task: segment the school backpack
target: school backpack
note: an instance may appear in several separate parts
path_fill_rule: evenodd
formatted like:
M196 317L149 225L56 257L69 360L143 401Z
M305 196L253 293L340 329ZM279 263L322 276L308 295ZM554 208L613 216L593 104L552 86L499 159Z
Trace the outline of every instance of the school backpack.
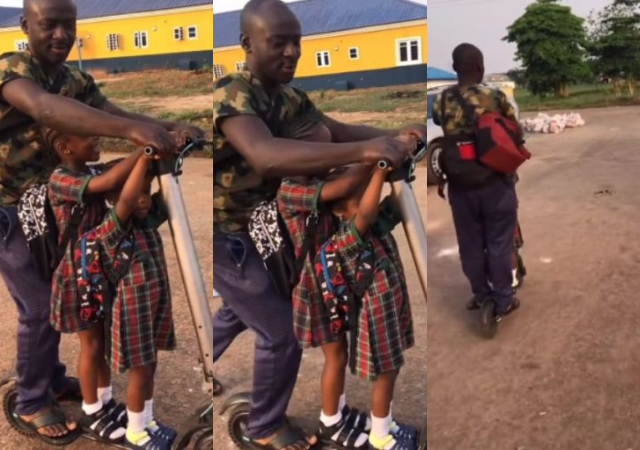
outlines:
M253 211L250 218L248 228L250 236L270 275L274 284L282 296L287 299L291 299L293 290L298 283L307 257L314 254L313 244L318 222L318 213L312 213L307 216L306 223L306 230L300 255L296 258L294 245L286 225L278 209L277 199L260 203Z
M18 204L18 217L32 257L41 278L46 281L51 281L54 273L63 257L68 244L75 241L78 229L84 214L84 207L80 204L73 205L70 221L62 240L59 242L59 231L53 211L49 201L47 184L33 185L21 197Z
M474 133L467 135L445 137L443 141L443 151L441 155L441 163L448 180L453 183L469 187L482 185L502 175L513 175L523 163L531 157L530 153L524 146L524 141L517 122L504 117L498 113L488 112L478 116L474 107L468 103L458 88L452 88L450 91L460 106L464 109L466 116L474 121ZM441 97L441 110L445 112L445 93Z
M356 351L358 318L362 303L362 299L366 291L373 281L374 267L374 251L370 243L363 249L358 258L355 278L350 284L345 275L343 263L338 249L333 241L329 240L322 246L316 259L315 270L322 294L324 305L329 314L330 329L333 334L350 333L350 369L355 371L355 357Z
M75 270L80 302L80 317L83 322L94 323L108 319L112 301L117 283L126 273L129 269L133 253L133 240L132 235L125 237L120 243L113 262L109 265L104 263L101 248L101 241L98 229L92 229L80 237L74 246L73 261Z

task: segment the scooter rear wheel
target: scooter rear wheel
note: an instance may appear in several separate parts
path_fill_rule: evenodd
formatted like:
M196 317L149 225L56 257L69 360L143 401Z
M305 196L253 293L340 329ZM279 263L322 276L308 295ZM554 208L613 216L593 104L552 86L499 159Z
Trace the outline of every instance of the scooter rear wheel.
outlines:
M13 429L23 436L34 437L36 433L32 433L26 430L17 423L14 413L16 407L18 394L15 385L7 391L3 398L3 412L5 417L7 421Z
M227 428L228 426L228 432L231 439L236 446L241 449L246 449L248 448L244 440L245 431L248 424L250 406L247 402L236 406L230 412Z
M480 317L480 332L483 337L487 339L492 339L496 336L497 332L498 325L495 319L496 315L496 303L492 300L486 300L481 308Z
M209 450L213 448L213 430L207 432L200 436L194 445L194 450Z

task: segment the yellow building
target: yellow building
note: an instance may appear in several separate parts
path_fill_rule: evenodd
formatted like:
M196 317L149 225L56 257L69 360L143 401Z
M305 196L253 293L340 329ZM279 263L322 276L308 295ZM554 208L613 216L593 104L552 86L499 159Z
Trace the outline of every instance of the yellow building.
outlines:
M427 78L427 7L407 0L305 0L288 4L300 21L303 33L302 54L293 84L306 90L363 88L425 82ZM239 45L240 23L240 11L214 15L213 56L214 76L220 77L231 72L241 70L244 64L244 54Z
M212 44L213 32L212 23L209 19L212 15L211 0L128 0L124 1L100 0L77 0L79 18L77 28L78 43L70 55L69 62L76 62L81 58L84 69L115 72L168 67L186 69L192 69L212 64ZM27 40L19 26L21 11L17 10L12 14L4 14L4 20L0 19L0 53L26 49Z

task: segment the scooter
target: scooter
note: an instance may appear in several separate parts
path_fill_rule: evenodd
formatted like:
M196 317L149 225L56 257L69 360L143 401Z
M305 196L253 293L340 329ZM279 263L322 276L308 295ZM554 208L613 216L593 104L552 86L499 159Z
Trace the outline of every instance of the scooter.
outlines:
M185 288L200 351L200 363L203 367L204 377L203 389L209 399L206 404L196 410L178 429L178 435L171 450L185 450L190 444L194 450L211 450L213 446L213 355L212 314L208 302L208 297L190 227L178 179L182 172L185 158L197 150L214 144L203 140L189 142L178 156L172 160L157 162L161 194L168 210L170 228ZM3 398L3 412L9 424L22 435L34 437L33 433L26 432L16 419L15 408L17 399L16 376L12 374L0 381L0 388L9 386ZM60 441L60 445L69 445L79 436L75 436L66 441ZM125 450L124 445L105 445L105 447ZM144 153L153 154L155 150L147 147ZM92 440L88 435L80 434L81 438Z
M426 230L411 183L415 180L416 167L427 154L427 149L424 143L419 143L415 156L402 167L392 172L387 179L390 183L394 202L400 212L404 229L424 294L426 303L427 295L427 239ZM245 432L248 422L251 393L239 393L226 400L219 412L221 416L228 414L227 427L228 433L232 441L240 450L253 450L245 441ZM384 169L387 161L381 161L377 164ZM418 436L418 442L422 439L426 440L426 431L422 437Z

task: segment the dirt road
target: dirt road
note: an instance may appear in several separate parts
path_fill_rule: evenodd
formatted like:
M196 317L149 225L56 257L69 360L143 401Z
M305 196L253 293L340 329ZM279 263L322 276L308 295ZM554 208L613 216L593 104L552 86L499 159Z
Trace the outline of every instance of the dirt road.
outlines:
M162 233L167 251L173 295L174 314L179 347L178 351L161 355L158 374L156 399L158 416L168 424L177 425L197 407L206 403L207 397L202 391L202 373L197 363L198 351L190 316L168 229L165 225ZM212 219L211 208L213 197L211 186L213 170L212 161L203 159L186 160L185 176L181 183L203 271L207 285L207 291L211 291L212 258L211 235ZM0 331L0 374L8 373L13 367L15 359L15 332L17 325L17 316L13 302L0 281L0 310L2 314L2 325ZM32 440L24 439L10 428L4 417L0 417L0 450L43 450L52 448ZM76 336L63 336L62 355L72 375L76 373L76 365L78 345ZM97 450L104 447L78 440L74 445L67 447L71 450ZM125 377L118 377L115 384L116 396L120 399L124 399Z
M640 131L635 124L639 108L584 111L587 127L555 136L532 137L528 143L535 158L525 166L518 189L521 205L520 214L525 240L524 256L530 274L519 296L523 308L501 326L496 340L486 341L477 335L474 316L463 309L470 293L461 272L448 206L430 189L428 193L429 292L428 343L428 445L430 450L623 450L640 448L640 335L639 278L636 271L640 263L640 170Z

